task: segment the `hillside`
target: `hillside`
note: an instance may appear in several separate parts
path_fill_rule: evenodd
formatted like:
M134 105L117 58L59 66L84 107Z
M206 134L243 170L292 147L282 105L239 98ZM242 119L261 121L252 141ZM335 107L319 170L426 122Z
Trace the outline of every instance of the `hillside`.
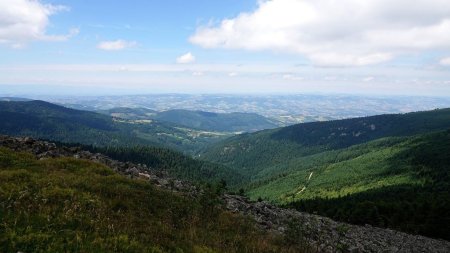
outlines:
M157 120L163 122L168 122L184 126L190 128L208 131L229 132L252 132L265 129L275 128L278 126L275 121L254 113L243 113L239 112L227 113L215 113L211 112L176 109L158 112L156 111L144 108L131 108L120 107L107 110L99 111L99 112L116 117L132 120Z
M263 179L254 181L247 187L247 194L255 199L261 196L277 202L284 203L303 211L314 212L331 217L335 219L357 224L370 224L383 227L388 227L411 233L417 233L433 237L449 239L450 220L447 215L450 211L450 130L429 134L425 134L413 137L391 137L335 151L330 151L297 159L286 165L269 168L259 175Z
M169 110L167 111L160 112L155 115L155 119L162 121L165 121L175 123L189 127L194 128L212 131L235 132L252 132L267 129L274 128L278 126L274 121L255 113L242 113L238 112L228 113L217 113L201 111L177 110Z
M155 171L143 165L113 160L106 156L72 147L58 146L52 143L25 138L13 138L0 135L0 179L2 183L0 194L0 212L2 219L0 226L0 250L6 252L61 252L191 252L195 253L210 252L372 252L386 251L407 252L447 252L450 248L449 242L367 226L357 226L336 222L327 218L276 207L265 202L252 202L242 196L223 194L223 184L212 187L198 187Z
M0 252L168 252L297 252L295 246L285 245L282 240L256 229L253 223L242 216L227 212L220 208L217 198L213 193L200 195L193 197L156 187L145 180L130 179L118 174L104 165L90 161L64 157L39 160L29 153L15 152L5 148L0 148L0 179L1 183L0 200L0 215L2 219L0 226Z
M244 181L244 177L236 170L225 166L205 161L197 160L178 152L166 148L142 146L130 147L100 147L84 146L83 148L90 151L107 155L110 157L120 161L127 162L127 161L140 164L144 164L154 171L164 172L173 177L193 182L204 183L217 183L225 179L227 184L231 187L237 186Z
M213 145L204 150L200 155L203 159L221 163L232 167L239 168L243 174L254 175L265 168L286 163L290 160L331 150L339 149L385 137L406 136L440 130L444 130L450 127L450 108L430 111L400 114L383 115L350 119L331 121L306 123L270 130L235 136Z
M157 112L157 111L145 108L136 108L120 107L117 107L106 110L100 110L96 112L104 114L114 117L130 120L150 120Z
M264 199L312 213L318 213L339 220L356 224L370 224L433 237L449 239L450 220L446 218L450 212L450 186L449 182L450 148L450 131L440 129L450 129L450 109L399 115L388 115L339 121L307 124L233 137L208 151L202 156L234 168L247 177L241 185L251 199ZM336 137L338 129L342 132Z
M154 122L138 122L112 118L112 117L92 112L71 109L42 101L19 102L15 101L6 102L2 101L0 104L0 117L9 120L0 122L0 134L4 134L20 136L28 136L64 142L79 143L98 146L124 146L145 145L162 146L177 149L184 152L196 150L208 143L216 141L227 136L222 134L208 133L198 131L179 127L170 124L153 121Z

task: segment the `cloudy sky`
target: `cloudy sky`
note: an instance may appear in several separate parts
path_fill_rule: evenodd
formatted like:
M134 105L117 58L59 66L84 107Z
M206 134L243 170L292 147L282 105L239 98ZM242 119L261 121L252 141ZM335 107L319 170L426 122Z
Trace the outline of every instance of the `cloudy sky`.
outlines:
M122 93L164 93L169 92L192 93L348 93L378 95L413 95L450 96L450 2L446 0L225 0L218 1L204 0L130 0L126 1L94 0L0 0L0 93L5 94L23 91L31 93L92 93L99 94Z

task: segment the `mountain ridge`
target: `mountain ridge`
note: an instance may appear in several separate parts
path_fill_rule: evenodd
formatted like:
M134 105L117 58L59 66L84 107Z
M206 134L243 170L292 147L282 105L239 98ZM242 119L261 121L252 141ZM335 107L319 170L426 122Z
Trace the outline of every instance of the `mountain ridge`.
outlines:
M106 110L100 110L101 113L121 118L133 120L157 120L163 122L168 122L195 129L208 131L231 132L252 132L265 129L275 128L279 126L275 121L255 113L234 112L226 113L220 113L197 110L173 109L160 112L145 108L135 108L119 107Z
M20 101L0 101L0 116L9 120L0 122L0 133L5 134L14 135L31 136L37 138L49 139L68 143L73 142L90 145L101 146L125 146L140 145L165 146L184 152L195 150L206 143L216 141L227 136L222 134L208 133L204 133L189 129L182 129L172 124L153 121L154 122L135 122L123 120L119 120L109 116L93 112L72 109L43 101L28 101L24 102Z

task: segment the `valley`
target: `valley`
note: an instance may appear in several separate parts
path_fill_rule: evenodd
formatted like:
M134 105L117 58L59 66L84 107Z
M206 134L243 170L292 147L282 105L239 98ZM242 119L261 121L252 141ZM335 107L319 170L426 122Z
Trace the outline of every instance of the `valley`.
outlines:
M162 1L0 0L0 253L450 253L450 0L387 1L377 0L288 0Z
M382 114L403 113L450 107L450 99L443 97L397 96L371 96L343 94L254 94L250 95L242 94L151 94L147 95L88 96L42 96L34 95L28 97L47 101L76 109L94 111L102 111L117 108L135 108L139 110L147 110L159 112L174 110L203 111L217 113L255 113L275 122L279 126L285 126L300 123L370 116Z
M449 221L443 217L450 209L449 194L450 190L448 168L450 161L450 108L401 114L390 114L347 119L296 124L290 126L245 133L229 132L216 128L223 121L227 130L234 127L250 126L255 122L268 123L265 118L254 118L252 114L222 114L185 111L168 111L162 114L145 108L115 108L98 113L72 109L41 101L2 101L0 105L0 115L9 119L0 124L0 134L41 138L107 155L120 161L145 165L153 173L167 174L171 177L202 185L219 185L228 192L243 194L253 201L262 200L284 207L327 216L339 221L362 225L366 224L448 240ZM192 126L191 122L197 122L198 126ZM225 119L233 116L233 120ZM408 213L401 213L407 209ZM184 117L187 121L181 122Z

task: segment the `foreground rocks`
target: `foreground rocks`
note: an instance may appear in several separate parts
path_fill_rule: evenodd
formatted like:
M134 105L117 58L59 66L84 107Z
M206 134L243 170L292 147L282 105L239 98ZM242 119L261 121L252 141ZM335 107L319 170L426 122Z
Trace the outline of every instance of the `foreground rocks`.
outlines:
M297 237L305 243L311 245L319 252L425 252L450 252L450 242L428 238L421 236L412 235L392 230L373 227L368 225L364 226L360 226L337 222L325 217L304 213L289 209L280 208L265 202L251 202L246 197L231 195L226 195L222 198L225 200L226 206L230 211L244 214L253 218L262 228L278 233L286 234L290 237Z
M266 202L251 202L245 197L225 194L221 197L226 207L229 211L242 214L254 219L261 228L273 233L285 235L287 239L302 243L318 252L439 252L446 253L450 252L450 242L432 239L426 237L411 235L387 229L383 229L369 226L358 226L334 221L328 218L277 207ZM139 178L146 180L160 188L178 192L195 197L201 194L201 190L189 183L171 178L162 171L146 167L148 166L126 162L119 162L101 154L84 151L78 148L59 147L53 143L27 138L16 138L5 136L0 136L0 147L5 147L16 151L32 153L38 159L44 159L62 157L71 157L77 159L86 159L106 165L121 174L133 178Z
M139 178L150 181L155 185L162 188L173 191L177 191L185 193L194 194L199 190L190 183L169 177L164 171L149 168L145 165L128 162L121 162L110 158L100 153L92 153L88 151L84 151L77 147L60 147L53 143L33 139L28 137L18 138L0 135L0 147L5 147L20 152L27 152L36 156L36 158L41 160L50 158L67 157L71 157L77 159L84 159L103 164L121 174L133 178Z

